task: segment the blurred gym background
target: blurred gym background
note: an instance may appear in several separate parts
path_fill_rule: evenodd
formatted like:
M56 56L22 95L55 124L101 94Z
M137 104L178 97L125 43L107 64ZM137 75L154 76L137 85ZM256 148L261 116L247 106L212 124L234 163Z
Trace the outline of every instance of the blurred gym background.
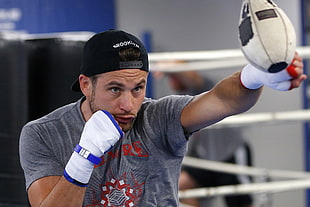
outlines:
M28 206L23 174L19 164L18 145L20 129L27 122L43 115L60 106L76 100L81 94L70 91L70 85L79 73L80 57L84 43L94 32L98 32L113 28L122 29L135 34L144 42L150 52L209 50L239 48L237 32L241 0L90 0L0 0L0 72L1 76L0 89L0 108L2 117L0 123L0 207L24 207ZM263 167L304 171L310 169L309 158L309 140L307 124L296 124L291 125L251 128L245 131L249 140L254 148L254 165ZM257 106L253 108L251 112L292 110L297 109L308 108L308 102L307 83L302 89L284 94L267 90ZM295 27L299 45L308 45L309 40L308 36L310 29L310 0L274 0L287 13ZM310 206L308 191L302 190L275 195L274 206L293 206L297 207ZM163 81L159 83L150 78L148 96L156 98L170 93L167 83ZM233 70L222 70L218 72L209 72L205 74L219 80Z

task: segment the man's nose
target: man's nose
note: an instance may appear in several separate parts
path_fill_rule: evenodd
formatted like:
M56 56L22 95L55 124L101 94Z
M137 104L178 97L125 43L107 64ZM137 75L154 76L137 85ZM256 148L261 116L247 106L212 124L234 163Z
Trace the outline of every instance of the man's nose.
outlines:
M132 110L134 106L134 98L131 93L127 92L123 94L122 95L120 102L120 108L125 111L128 112Z

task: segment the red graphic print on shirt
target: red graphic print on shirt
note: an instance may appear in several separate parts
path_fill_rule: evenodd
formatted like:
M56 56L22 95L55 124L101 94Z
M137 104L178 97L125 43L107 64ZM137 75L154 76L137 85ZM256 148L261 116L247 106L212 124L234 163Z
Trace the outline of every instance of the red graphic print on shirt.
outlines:
M115 175L121 172L116 172L112 173L111 167L108 171L107 177L102 182L102 184L95 189L92 189L92 202L84 207L137 207L142 195L143 191L144 182L138 181L137 176L131 170L129 167L129 171L122 173L118 179ZM148 153L144 150L140 141L129 144L123 144L119 150L107 152L102 158L102 162L98 165L95 166L95 168L104 167L104 165L113 160L120 159L124 159L121 157L139 157L143 158L148 157ZM124 168L118 167L116 171ZM138 178L142 175L139 172Z
M137 202L140 198L142 194L143 190L142 188L143 188L144 183L138 183L138 181L133 177L135 176L131 174L131 180L132 180L134 184L133 185L127 184L127 173L124 173L124 174L121 178L117 179L113 178L108 182L107 182L101 186L101 196L100 194L101 200L99 201L93 201L93 203L85 206L88 207L133 207L137 206Z

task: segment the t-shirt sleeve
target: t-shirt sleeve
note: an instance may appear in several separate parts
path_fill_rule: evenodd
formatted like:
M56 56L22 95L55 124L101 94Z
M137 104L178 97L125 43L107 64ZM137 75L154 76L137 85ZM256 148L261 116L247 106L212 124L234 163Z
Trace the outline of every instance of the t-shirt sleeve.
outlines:
M63 167L60 162L58 162L56 157L52 151L51 147L47 145L44 139L44 135L38 133L38 128L34 128L34 126L29 124L24 126L21 132L20 138L19 149L21 166L23 167L26 183L26 189L28 190L29 186L35 181L43 177L50 176L59 176L63 174L64 165Z
M165 97L157 101L153 102L147 111L147 115L145 117L149 120L145 121L146 125L153 135L150 137L154 137L153 142L158 145L160 149L165 149L177 156L183 156L186 150L186 146L188 135L185 133L182 125L180 119L183 108L192 100L193 96L180 96L174 95L172 96Z

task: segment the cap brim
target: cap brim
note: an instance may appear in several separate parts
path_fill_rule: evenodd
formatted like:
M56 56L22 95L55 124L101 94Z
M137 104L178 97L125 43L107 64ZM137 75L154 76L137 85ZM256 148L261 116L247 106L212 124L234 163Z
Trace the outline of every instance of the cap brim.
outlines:
M79 83L79 79L78 78L72 83L71 88L72 91L81 92Z

